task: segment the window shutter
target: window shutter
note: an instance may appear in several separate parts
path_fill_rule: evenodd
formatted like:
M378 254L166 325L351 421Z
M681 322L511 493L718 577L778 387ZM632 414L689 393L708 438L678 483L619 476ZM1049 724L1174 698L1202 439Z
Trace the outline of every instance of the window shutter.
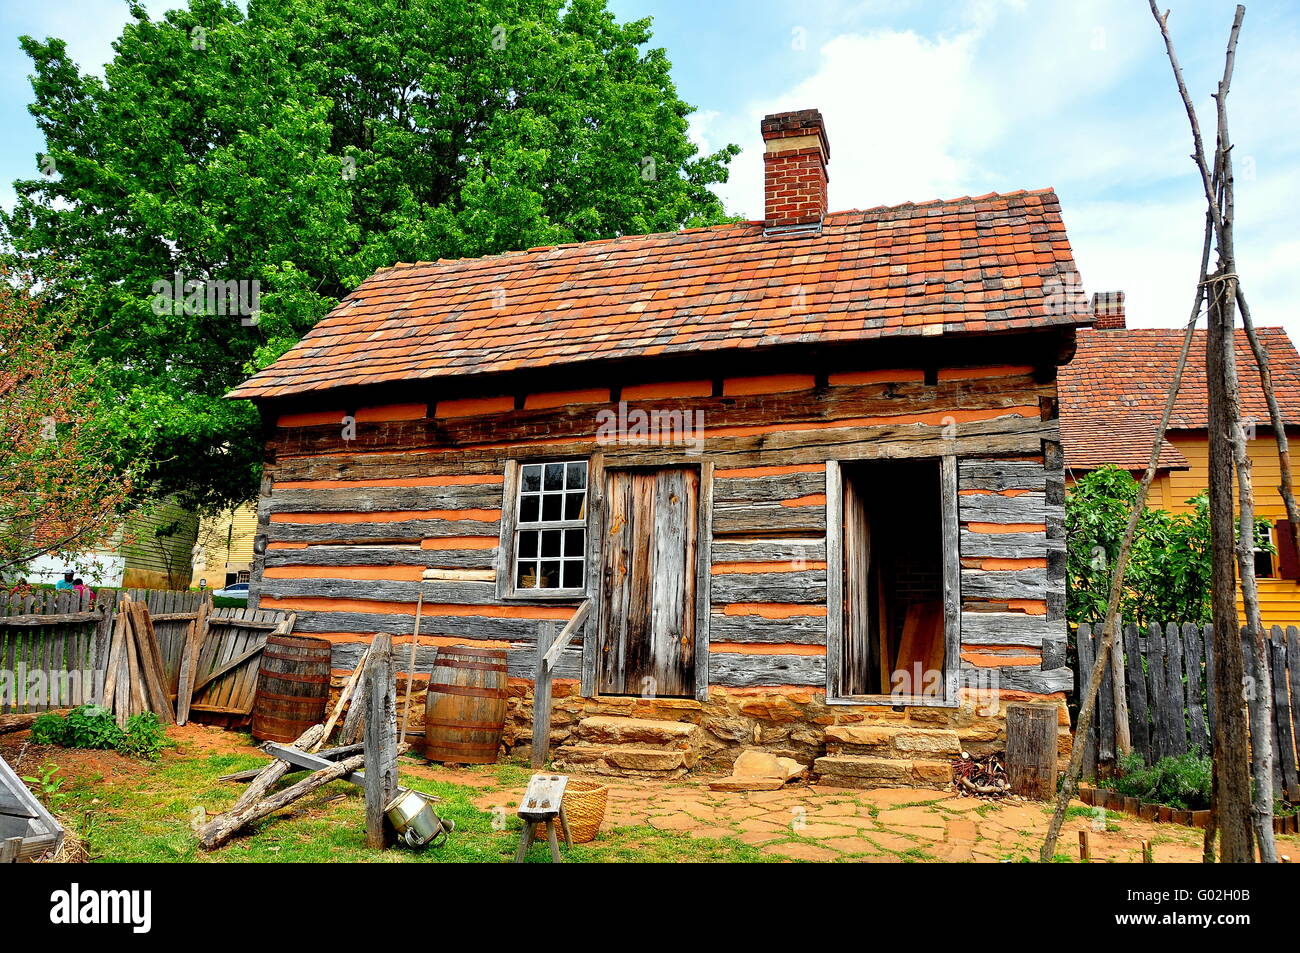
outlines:
M1282 578L1294 580L1300 579L1300 556L1297 552L1291 530L1291 524L1289 520L1279 519L1276 523L1276 542L1279 574Z

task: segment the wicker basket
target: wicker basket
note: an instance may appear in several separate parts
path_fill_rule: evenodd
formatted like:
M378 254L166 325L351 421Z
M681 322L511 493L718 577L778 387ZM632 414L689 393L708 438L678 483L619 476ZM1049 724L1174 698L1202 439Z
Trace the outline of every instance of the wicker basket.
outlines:
M608 786L600 783L572 778L568 779L562 801L572 840L576 843L590 842L595 838L603 820L607 804Z

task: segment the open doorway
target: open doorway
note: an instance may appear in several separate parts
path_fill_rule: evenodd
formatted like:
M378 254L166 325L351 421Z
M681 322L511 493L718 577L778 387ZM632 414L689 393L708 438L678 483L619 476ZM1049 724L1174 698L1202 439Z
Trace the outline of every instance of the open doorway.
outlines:
M855 462L842 465L843 606L839 664L839 694L846 697L883 696L942 699L945 691L946 654L942 478L940 460L927 459Z

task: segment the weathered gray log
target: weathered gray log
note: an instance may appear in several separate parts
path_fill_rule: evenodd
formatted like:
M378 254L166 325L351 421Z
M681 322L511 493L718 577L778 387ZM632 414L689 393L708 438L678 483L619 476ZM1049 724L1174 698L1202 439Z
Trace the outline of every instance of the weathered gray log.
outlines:
M825 686L826 666L824 656L786 655L765 655L710 652L709 657L710 682L715 685L730 687L744 687L786 685L804 685Z
M988 612L964 611L961 617L961 634L963 644L980 645L1008 645L1041 646L1045 639L1066 635L1064 623L1049 622L1045 616L1010 612Z
M294 767L287 762L277 759L262 769L236 801L228 813L243 811L266 795L283 776ZM316 725L304 731L294 743L294 747L304 750L315 744L322 736L324 726Z
M336 761L340 758L361 752L364 746L359 743L350 745L321 749L315 752L315 756L329 761ZM239 783L252 782L268 765L261 768L254 768L219 776L218 781Z
M233 809L213 819L200 831L200 846L206 850L212 850L224 844L244 826L269 815L330 782L347 776L363 766L365 755L355 755L308 776L292 786L240 809Z
M758 477L718 477L714 485L714 497L715 507L730 504L756 504L777 502L825 493L825 472L797 472L792 473Z
M995 491L1012 490L1028 490L1043 491L1046 486L1047 472L1042 464L1023 461L963 460L958 463L958 485L961 490L979 489Z
M1028 492L1015 496L1005 496L994 493L959 496L960 519L964 522L978 522L1004 524L1036 524L1045 522L1045 498L1042 493Z
M556 632L555 622L548 622L540 624L535 651L533 723L531 766L536 771L545 767L549 754L552 699L552 671L547 659L548 648L555 642Z
M819 535L825 531L825 505L783 506L779 504L758 505L739 503L720 504L715 501L713 513L713 528L715 533L751 533L760 531L796 533Z
M1050 694L1069 690L1073 684L1073 675L1069 668L1060 668L1050 671L1042 671L1026 666L1005 666L994 668L963 666L959 674L959 683L967 687L989 689L991 681L996 683L992 686L1002 690L1020 691L1038 694Z
M471 641L481 639L532 642L536 634L536 620L499 618L484 615L432 616L426 613L422 626L422 634L426 636L450 636ZM410 613L398 614L381 613L300 611L295 629L296 633L339 632L407 634L412 631L414 623L414 601Z
M396 677L391 634L376 635L363 679L366 702L366 718L364 743L366 822L366 845L373 849L382 849L387 842L385 809L395 796L398 789Z
M1055 706L1033 703L1011 703L1006 708L1006 766L1008 783L1013 794L1037 800L1050 800L1056 795L1057 765L1057 710Z
M508 650L507 661L509 677L532 679L534 667L533 650L535 642L513 644ZM332 652L332 668L352 671L359 662L365 650L365 643L335 643ZM582 648L579 644L564 649L554 668L555 678L577 678L581 675ZM416 671L428 671L437 657L437 646L418 646L416 657ZM340 741L351 741L345 734L340 734ZM534 630L538 623L533 621Z
M294 523L280 522L268 523L266 536L269 542L320 542L343 541L355 544L369 541L376 542L399 540L411 542L434 537L475 535L498 536L499 522L468 519L426 519L391 522L357 523Z
M963 597L991 599L1043 599L1047 585L1046 570L1031 568L1016 570L976 570L966 569L961 571L961 590Z
M960 553L964 557L1022 558L1042 558L1048 550L1066 551L1064 541L1049 540L1045 532L985 533L962 530L959 536Z
M393 512L433 510L496 509L502 506L502 488L499 481L494 483L442 486L334 488L324 489L273 489L270 501L270 513L299 512Z
M714 605L763 602L821 605L826 601L826 574L824 570L805 570L800 572L778 573L755 573L721 574L713 576L710 585L710 598Z
M0 715L0 735L24 730L30 727L33 722L44 715L53 712L65 714L73 709L67 708L60 708L36 712L9 714Z
M825 544L823 540L775 539L741 540L723 538L712 543L712 561L714 566L732 563L788 561L825 562Z
M434 555L442 556L444 551L426 550L415 544L401 544L341 545L326 545L310 546L304 549L277 549L268 551L265 555L265 566L272 567L296 565L311 566L367 566L428 565ZM495 550L466 551L486 554L490 559Z
M770 618L754 615L731 615L715 612L709 617L709 641L717 643L770 643L793 644L824 644L826 637L826 617L813 615Z

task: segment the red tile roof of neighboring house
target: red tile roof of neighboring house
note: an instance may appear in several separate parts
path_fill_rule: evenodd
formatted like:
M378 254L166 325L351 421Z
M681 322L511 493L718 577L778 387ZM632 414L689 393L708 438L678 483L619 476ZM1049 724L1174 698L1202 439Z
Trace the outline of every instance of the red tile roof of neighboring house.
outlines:
M1068 467L1086 469L1110 463L1129 468L1145 468L1186 332L1179 328L1135 328L1122 330L1080 330L1075 358L1060 370L1058 381L1063 446ZM1287 424L1300 425L1300 356L1282 327L1258 328L1269 359L1276 394ZM1204 429L1208 422L1205 355L1206 332L1197 330L1194 335L1178 397L1169 425L1172 430ZM1258 426L1268 426L1270 417L1254 360L1245 332L1237 330L1236 351L1243 417L1254 418ZM1161 457L1161 466L1187 466L1185 458L1167 443Z
M761 223L751 222L558 246L472 259L400 265L381 270L356 289L277 362L231 392L231 397L270 398L338 387L505 371L599 360L801 343L859 341L890 336L980 333L1075 325L1092 321L1074 275L1075 267L1054 191L1043 190L829 214L817 234L766 236Z

